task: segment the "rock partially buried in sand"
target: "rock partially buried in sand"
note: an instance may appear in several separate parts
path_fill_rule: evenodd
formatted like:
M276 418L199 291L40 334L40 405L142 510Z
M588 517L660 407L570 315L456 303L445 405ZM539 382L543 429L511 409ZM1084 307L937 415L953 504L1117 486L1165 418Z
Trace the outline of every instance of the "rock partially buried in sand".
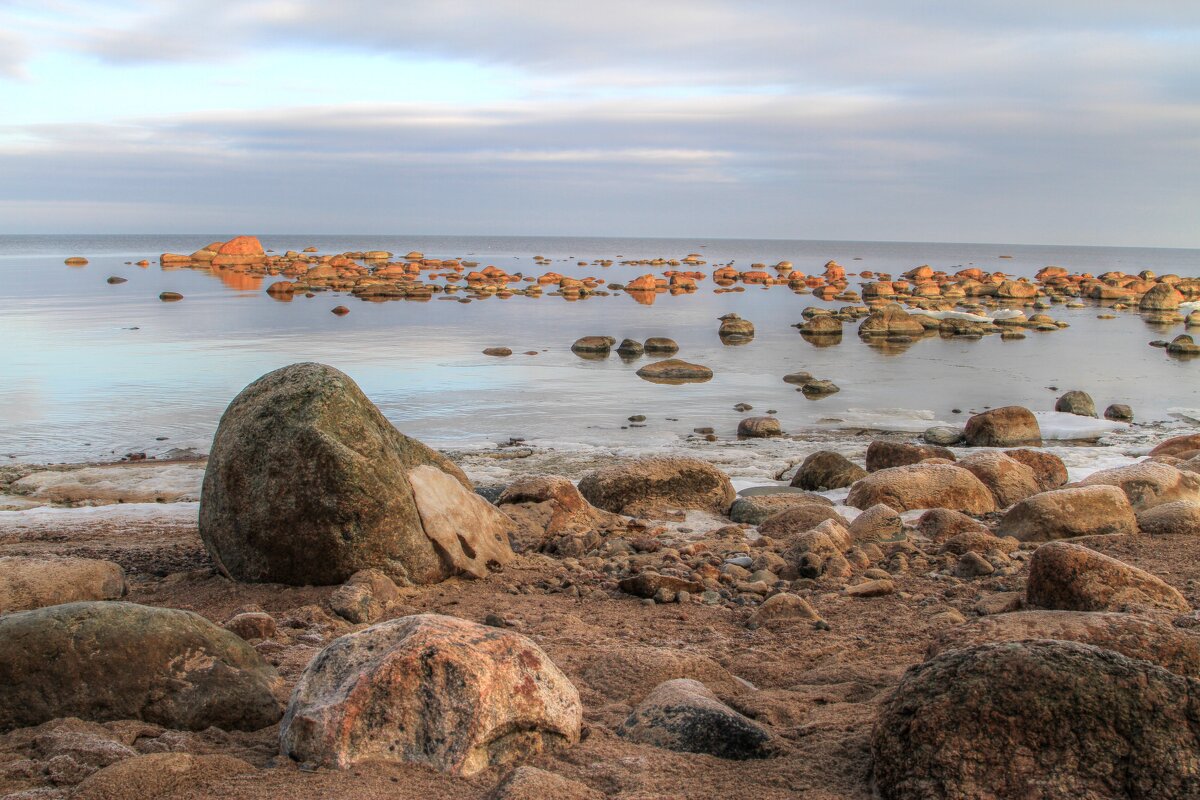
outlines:
M410 472L424 465L440 471L462 486L462 494L450 500L478 499L465 475L448 459L395 429L348 376L326 365L304 363L279 369L252 383L237 396L223 415L211 449L201 497L199 528L207 549L224 573L239 580L308 585L337 585L361 569L377 568L396 582L431 583L454 574L457 555L445 551L453 542L434 542L422 524L427 514L410 479ZM459 530L470 548L473 538L497 534L493 529Z
M1139 529L1144 533L1155 535L1200 535L1200 503L1185 501L1176 501L1158 505L1137 514L1137 522Z
M225 729L256 730L275 724L283 711L275 693L281 683L278 675L246 641L192 612L151 607L122 602L78 602L0 616L0 731L35 725L59 717L75 716L92 721L136 719L178 729L202 730L211 726Z
M714 373L711 369L705 366L691 363L678 359L669 359L644 365L635 373L640 377L650 382L670 384L676 384L706 382L712 378Z
M1119 488L1107 485L1075 487L1043 492L1026 498L1009 509L996 528L1000 536L1011 536L1021 541L1047 541L1082 536L1136 534L1137 528L1133 508Z
M1052 542L1038 548L1031 559L1026 591L1027 605L1049 609L1080 611L1143 611L1152 610L1189 611L1191 607L1179 592L1152 574L1078 544L1063 542Z
M642 514L665 509L700 509L723 515L728 511L736 496L728 476L708 462L689 458L645 458L599 469L586 474L578 484L579 491L589 503L606 511L625 514Z
M964 435L967 445L975 447L1000 447L1041 446L1042 442L1040 427L1034 414L1027 409L1019 406L1008 406L990 410L973 416L966 423Z
M364 760L416 763L455 775L471 775L489 767L510 764L552 748L576 743L580 733L582 710L577 689L531 640L512 632L436 614L424 614L388 621L337 639L310 662L298 681L281 728L281 750L292 759L344 770Z
M546 800L550 798L557 800L604 800L604 794L584 784L538 768L523 765L515 769L487 796L486 800Z
M60 557L0 557L0 615L8 613L80 601L116 600L125 595L126 587L124 571L117 563L95 559Z
M765 728L722 703L713 692L698 681L687 679L674 679L659 685L634 710L618 729L619 735L632 741L681 752L707 754L722 758L739 760L765 758L773 755L772 737Z
M1128 658L1112 651L1073 642L1038 640L984 645L949 651L909 670L884 705L873 735L874 779L881 800L927 800L931 798L1135 798L1177 800L1195 797L1200 780L1200 732L1193 721L1200 715L1196 683L1145 661Z

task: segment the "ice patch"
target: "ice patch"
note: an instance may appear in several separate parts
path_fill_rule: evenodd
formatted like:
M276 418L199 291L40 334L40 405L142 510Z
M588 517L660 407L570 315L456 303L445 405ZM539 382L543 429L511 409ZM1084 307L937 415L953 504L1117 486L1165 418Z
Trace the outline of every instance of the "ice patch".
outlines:
M952 425L953 423L937 420L933 411L910 409L858 409L852 408L833 416L826 417L816 422L819 427L838 429L863 429L884 432L909 433L922 433L930 427Z
M1168 414L1175 418L1194 423L1200 423L1200 409L1179 407L1173 407L1168 409Z
M170 504L147 503L116 504L70 508L43 506L29 509L12 511L0 511L0 530L21 530L55 528L101 523L129 523L136 522L178 525L195 523L198 517L199 502L179 502Z
M89 466L63 470L47 470L34 472L14 482L10 492L45 503L84 505L102 505L114 503L170 503L198 501L205 468L204 462L187 463Z
M1044 440L1095 440L1112 433L1128 429L1130 424L1082 416L1064 412L1046 411L1034 411Z

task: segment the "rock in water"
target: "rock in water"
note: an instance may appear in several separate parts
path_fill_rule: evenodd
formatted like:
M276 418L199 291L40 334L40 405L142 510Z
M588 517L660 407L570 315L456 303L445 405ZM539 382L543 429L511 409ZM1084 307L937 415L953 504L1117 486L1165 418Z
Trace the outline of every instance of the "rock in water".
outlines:
M1092 417L1097 417L1096 407L1090 395L1080 390L1073 390L1066 393L1056 401L1055 410L1076 415Z
M773 754L772 737L765 728L724 704L702 683L689 679L675 679L660 684L634 710L617 731L621 736L634 741L680 752L703 753L723 758L741 760L767 757Z
M35 725L54 718L72 716L95 721L137 719L176 729L201 730L213 726L226 729L255 730L275 724L283 710L274 693L281 679L246 641L189 611L149 607L125 602L78 602L0 616L0 731Z
M573 744L579 737L583 710L575 687L531 640L512 632L436 614L422 614L388 621L337 639L309 663L296 686L281 728L282 751L293 759L343 769L368 759L420 763L451 774L470 775L494 765L508 764L555 746Z
M1041 446L1042 442L1040 427L1034 414L1026 408L1018 406L1008 406L994 409L972 416L966 424L964 435L967 445L975 447L1016 447L1030 445Z
M222 572L238 580L320 585L339 584L361 569L377 568L396 582L430 583L444 579L460 566L468 549L481 553L495 551L498 517L478 516L487 525L458 531L467 546L441 534L436 541L422 522L440 516L443 501L457 503L473 493L467 477L445 457L395 429L346 374L322 364L301 363L277 370L248 385L232 402L220 421L205 473L199 519L200 535ZM463 494L448 492L444 482L409 476L427 466L461 485ZM445 522L459 519L460 511L446 508ZM461 514L474 518L476 509L462 509Z
M683 458L644 458L621 464L601 468L588 473L580 480L578 488L584 498L594 506L614 513L641 514L664 509L700 509L723 515L728 511L736 496L728 476L712 465L699 459Z
M957 648L910 669L883 708L873 736L874 780L882 800L968 800L976 798L1137 798L1141 800L1182 800L1200 795L1200 705L1199 684L1155 665L1092 646L1063 641L1035 640Z
M4 557L0 559L0 614L80 601L111 600L122 597L126 590L124 570L117 564L109 561L82 558Z

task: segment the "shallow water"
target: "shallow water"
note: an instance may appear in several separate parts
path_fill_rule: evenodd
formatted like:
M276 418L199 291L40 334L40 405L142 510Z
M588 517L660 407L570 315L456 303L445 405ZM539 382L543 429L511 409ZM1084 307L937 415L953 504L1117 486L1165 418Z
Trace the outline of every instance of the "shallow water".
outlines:
M1200 362L1172 359L1146 342L1182 333L1182 326L1150 326L1128 311L1100 321L1096 305L1074 310L1056 306L1049 313L1072 327L1015 341L926 338L901 351L868 347L848 328L839 346L814 348L792 328L807 305L840 306L777 287L714 296L709 281L695 295L661 296L649 307L622 295L568 302L559 297L492 299L465 304L447 301L366 303L330 292L285 303L272 300L254 280L230 286L208 272L160 269L156 258L164 251L187 252L228 235L175 236L0 237L0 339L5 347L0 379L0 454L28 461L77 461L188 447L206 451L222 410L244 385L273 368L305 359L330 363L351 375L401 430L440 447L466 448L516 438L632 452L679 444L695 427L710 426L730 438L741 416L732 406L750 402L756 414L773 409L789 433L828 427L918 431L939 421L962 423L971 411L1015 403L1048 412L1062 390L1086 389L1101 409L1111 402L1129 403L1141 421L1172 420L1171 408L1200 408ZM1025 276L1048 264L1097 274L1109 269L1200 275L1200 250L1180 250L892 243L292 235L259 237L277 251L315 246L323 252L375 249L467 258L532 275L551 270L624 282L652 268L574 266L596 258L678 258L695 251L713 263L792 260L799 271L815 273L832 258L851 270L899 271L924 263L947 271L971 265ZM679 357L710 366L717 374L709 383L677 386L650 384L633 373L651 359L586 361L569 352L570 342L589 333L626 337L670 336L681 344ZM731 311L755 322L758 336L746 346L726 346L717 338L718 316ZM799 369L834 381L842 391L814 402L780 379ZM480 354L486 346L510 346L516 355L501 360ZM161 303L157 295L166 289L186 295L181 303ZM75 269L61 263L72 254L89 257L90 265ZM645 428L625 427L634 413L648 416ZM555 259L549 268L532 264L535 253ZM351 307L346 318L329 313L339 303ZM147 269L124 263L144 258L153 262ZM109 286L110 274L129 281Z

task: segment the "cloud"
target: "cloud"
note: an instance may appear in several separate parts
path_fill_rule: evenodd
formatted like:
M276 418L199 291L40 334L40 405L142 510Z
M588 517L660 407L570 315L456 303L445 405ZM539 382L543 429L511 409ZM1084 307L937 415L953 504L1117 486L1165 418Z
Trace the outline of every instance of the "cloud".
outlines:
M25 63L30 54L30 48L23 38L10 31L6 31L0 28L0 79L23 80L27 78Z

